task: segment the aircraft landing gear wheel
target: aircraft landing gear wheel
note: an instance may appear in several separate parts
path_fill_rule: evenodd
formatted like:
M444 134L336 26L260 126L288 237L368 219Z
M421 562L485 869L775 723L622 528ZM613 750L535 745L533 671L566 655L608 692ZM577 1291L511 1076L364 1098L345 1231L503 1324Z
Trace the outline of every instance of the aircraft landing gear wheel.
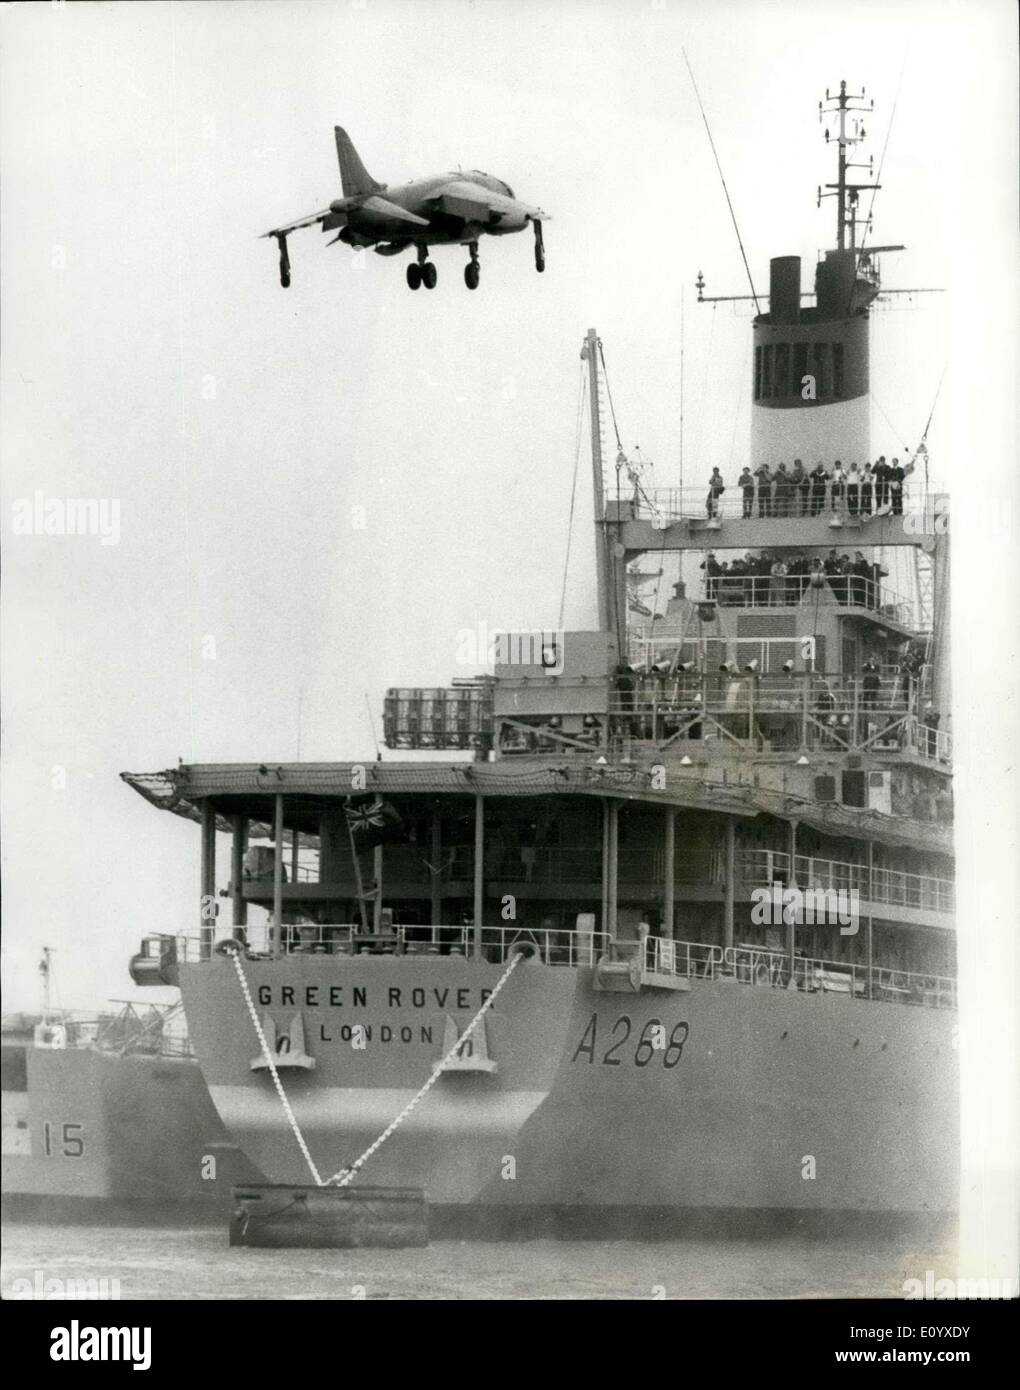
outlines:
M285 234L278 234L276 238L279 250L279 269L280 283L283 288L289 288L291 281L291 269L288 249Z
M425 262L421 267L421 281L427 289L431 290L436 287L438 276L437 267L431 262Z
M464 268L464 278L466 285L469 290L474 290L478 288L480 277L480 268L477 263L471 262Z
M412 263L407 266L406 273L407 284L411 290L417 290L421 286L423 277L422 272L422 267L416 263Z

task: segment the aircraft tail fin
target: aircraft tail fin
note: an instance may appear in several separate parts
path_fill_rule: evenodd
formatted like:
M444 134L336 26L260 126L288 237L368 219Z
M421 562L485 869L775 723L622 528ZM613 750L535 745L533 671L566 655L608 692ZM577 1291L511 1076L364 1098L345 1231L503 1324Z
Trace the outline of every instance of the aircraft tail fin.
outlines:
M385 187L373 179L366 170L352 142L344 129L340 127L335 127L335 138L344 198L376 193Z

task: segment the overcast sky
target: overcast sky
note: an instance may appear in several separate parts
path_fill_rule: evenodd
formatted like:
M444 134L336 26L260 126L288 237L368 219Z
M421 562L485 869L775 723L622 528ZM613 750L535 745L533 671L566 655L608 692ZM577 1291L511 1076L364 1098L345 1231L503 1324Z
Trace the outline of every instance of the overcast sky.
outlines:
M833 204L815 209L815 187L834 175L817 120L817 101L844 78L876 99L868 146L877 164L889 134L873 240L907 245L883 264L888 285L943 285L952 293L876 311L873 326L874 452L898 453L919 440L945 361L951 364L929 440L936 477L961 491L1015 469L1015 452L972 435L976 372L1008 421L1013 343L977 322L969 298L1014 246L1015 36L1009 3L898 3L556 3L366 0L362 3L7 6L0 16L3 350L5 1008L36 1005L40 947L53 945L62 1003L81 1008L133 994L125 966L143 931L192 929L198 888L198 831L145 805L116 775L192 762L294 759L308 758L370 757L387 685L448 683L460 629L557 623L575 452L580 343L589 325L601 332L624 443L654 462L657 485L736 475L749 439L750 308L695 306L694 277L703 270L710 293L745 293L744 269L680 47L686 45L728 181L757 288L766 290L770 255L800 253L808 289L817 249L833 243ZM323 207L340 193L332 127L346 126L372 176L386 183L461 166L489 170L548 211L546 274L534 274L530 234L482 243L482 288L465 290L461 248L437 249L438 290L409 293L401 259L361 258L310 229L292 236L293 288L279 288L275 247L260 232ZM119 544L79 536L13 535L13 508L36 494L118 500ZM589 474L582 470L565 625L592 625ZM685 382L682 450L680 376L682 295Z

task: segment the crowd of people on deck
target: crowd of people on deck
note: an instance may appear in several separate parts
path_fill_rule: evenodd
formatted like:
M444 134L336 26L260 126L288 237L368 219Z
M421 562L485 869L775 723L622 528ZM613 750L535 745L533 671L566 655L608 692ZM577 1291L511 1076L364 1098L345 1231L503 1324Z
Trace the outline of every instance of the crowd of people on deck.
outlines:
M845 752L849 735L871 729L887 749L890 740L899 748L913 748L934 760L948 758L939 742L940 714L925 695L931 677L924 644L914 639L882 666L875 656L866 657L855 675L796 671L792 658L778 670L761 676L749 665L741 672L733 662L708 669L699 661L678 662L679 653L640 665L618 665L612 682L617 699L613 732L645 740L671 735L684 727L686 738L696 740L704 737L700 713L711 713L718 720L737 720L737 736L744 737L740 720L749 718L750 704L733 694L752 680L756 689L755 703L759 732L766 727L773 748L798 746L801 711L809 709L815 738L822 747ZM800 694L806 679L811 698L805 708ZM888 733L876 733L884 725Z
M913 463L901 465L897 457L888 462L883 454L874 464L853 462L846 466L837 459L830 470L820 461L809 471L798 458L789 470L784 462L773 469L765 463L752 472L746 465L735 483L742 495L742 517L777 518L815 517L827 510L863 517L886 512L892 515L903 515L904 480L913 470ZM717 518L726 484L719 469L715 467L709 480L706 508L708 518Z
M804 598L827 588L837 603L878 609L881 602L881 581L889 572L878 563L869 561L859 549L851 556L832 549L825 559L794 554L786 556L777 551L748 552L732 561L719 561L711 551L699 567L705 572L705 597L724 606L780 606L800 603Z

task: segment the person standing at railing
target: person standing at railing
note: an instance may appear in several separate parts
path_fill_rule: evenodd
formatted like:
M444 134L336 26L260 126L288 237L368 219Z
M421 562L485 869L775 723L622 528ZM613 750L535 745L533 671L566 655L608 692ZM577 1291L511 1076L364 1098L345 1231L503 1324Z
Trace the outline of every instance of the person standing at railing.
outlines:
M788 563L787 603L792 604L799 603L807 587L809 571L809 563L806 557L799 556Z
M810 516L817 516L824 510L827 486L829 481L828 474L823 464L819 462L810 474Z
M832 512L837 513L842 511L846 488L846 476L840 460L836 460L834 466L831 482L830 494Z
M719 572L717 583L718 603L722 606L734 606L740 601L736 594L734 581L731 577L729 562L723 561L719 567Z
M725 483L717 466L712 472L709 482L706 504L708 518L719 518L719 500L725 490Z
M771 567L774 560L779 557L764 551L754 563L754 576L752 583L754 592L752 601L755 606L766 606L769 601L769 593L771 582Z
M814 716L818 723L824 726L825 731L822 736L823 747L830 742L829 727L835 723L835 700L832 694L827 681L822 678L814 706Z
M754 473L758 481L758 518L766 518L772 516L772 491L773 481L771 471L767 463L763 463Z
M842 569L841 560L836 550L832 548L824 562L824 570L835 600L839 603L845 602L845 590L842 583Z
M783 518L792 517L795 513L795 499L797 495L797 488L791 474L787 472L785 464L780 463L775 480L775 498L776 514Z
M921 730L924 740L924 751L928 757L934 759L937 753L938 737L938 727L940 720L940 714L934 708L933 704L929 701L926 705L921 720Z
M860 503L860 474L856 462L852 462L849 468L846 483L847 507L848 515L854 517L858 516Z
M743 577L743 582L741 588L741 602L747 606L754 606L754 591L755 583L754 578L756 570L756 560L751 552L746 552L740 564L740 571Z
M871 567L865 559L862 552L858 549L854 554L851 570L853 576L850 581L850 602L858 606L865 606L868 601L868 588L870 587Z
M899 463L898 459L894 458L888 472L888 481L891 505L891 514L900 517L903 513L903 490L906 473Z
M869 566L871 581L869 599L869 607L876 611L881 607L881 579L888 576L888 571L882 567L880 563L876 562Z
M786 587L787 565L778 557L772 564L770 570L769 601L770 606L780 606L784 604L786 599Z
M635 702L636 674L632 667L626 664L621 664L616 667L615 676L615 684L620 714L619 726L622 732L632 732L632 727Z
M738 485L742 493L742 518L750 518L753 513L755 486L754 478L748 466L744 466L738 480Z
M807 515L810 484L808 476L804 469L802 460L795 459L790 477L794 488L791 515L803 516Z
M877 666L874 661L869 661L864 664L861 683L862 691L862 708L866 711L872 711L878 709L881 689L881 681Z
M699 568L705 572L705 591L707 599L713 599L717 596L718 584L718 579L722 568L711 551L700 565Z
M866 463L861 473L860 488L860 516L865 517L871 516L873 509L873 475L870 463Z
M878 458L874 467L873 472L875 487L875 506L876 512L880 511L888 505L889 497L889 468L884 455Z

